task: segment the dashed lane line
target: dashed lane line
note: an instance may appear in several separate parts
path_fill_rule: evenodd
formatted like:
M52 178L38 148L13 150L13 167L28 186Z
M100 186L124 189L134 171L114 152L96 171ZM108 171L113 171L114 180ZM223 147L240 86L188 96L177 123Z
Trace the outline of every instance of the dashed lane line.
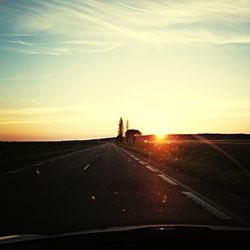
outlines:
M147 164L143 161L139 160L138 162L143 165L145 165Z
M40 171L38 170L40 169L36 169L36 171L35 171L37 175L41 175Z
M159 177L163 179L163 180L167 182L171 185L174 185L176 186L179 185L172 180L166 176L162 174L158 174Z
M187 196L187 198L191 199L192 200L205 209L218 218L224 220L231 220L232 218L219 210L202 199L190 192L188 192L184 191L183 194Z
M139 158L135 157L132 158L138 161L141 160Z
M90 165L91 164L87 164L84 168L84 170L88 170L87 169Z
M46 162L40 162L38 163L37 163L33 166L40 166L44 164Z
M220 206L206 197L195 191L186 185L175 179L167 175L159 169L146 165L143 164L144 166L153 172L159 172L158 176L167 182L172 185L179 185L185 189L191 191L189 192L185 191L181 192L188 197L218 218L225 220L230 220L233 218L235 218L242 223L243 220L237 215L236 215L230 211ZM144 162L143 161L130 153L123 149L122 150L128 154L134 159L140 162ZM221 211L226 211L226 213L225 213Z
M157 172L158 171L151 166L147 165L144 166L149 170L153 172Z

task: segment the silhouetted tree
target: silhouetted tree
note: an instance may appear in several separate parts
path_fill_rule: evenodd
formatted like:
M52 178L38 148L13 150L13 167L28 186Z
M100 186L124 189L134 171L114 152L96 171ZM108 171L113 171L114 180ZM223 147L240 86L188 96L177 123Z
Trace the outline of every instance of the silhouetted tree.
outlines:
M129 128L129 120L126 120L126 132Z
M129 120L127 118L126 123L126 129L125 136L127 133L127 132L129 128ZM126 142L128 143L128 137L126 136Z
M124 126L122 116L119 121L118 131L118 135L117 138L118 142L122 143L123 139L124 131Z

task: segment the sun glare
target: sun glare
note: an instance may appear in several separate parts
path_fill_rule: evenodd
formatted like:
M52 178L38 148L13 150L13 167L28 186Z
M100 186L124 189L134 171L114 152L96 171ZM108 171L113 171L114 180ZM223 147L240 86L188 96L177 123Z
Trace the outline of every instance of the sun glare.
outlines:
M167 134L159 133L157 134L156 135L156 139L157 141L161 141L161 142L165 141L167 136L165 135Z

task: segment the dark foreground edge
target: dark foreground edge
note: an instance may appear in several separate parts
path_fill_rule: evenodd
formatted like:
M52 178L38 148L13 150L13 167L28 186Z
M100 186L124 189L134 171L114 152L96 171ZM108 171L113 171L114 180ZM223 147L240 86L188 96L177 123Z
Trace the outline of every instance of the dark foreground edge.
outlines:
M192 247L192 249L248 249L248 244L250 233L250 228L232 227L201 225L188 225L184 224L172 225L145 225L120 227L104 228L95 230L81 231L72 233L49 236L43 235L13 235L0 237L0 249L49 249L54 248L65 249L78 248L91 249L95 248L122 249L128 249L132 247L136 247L150 249L170 249L184 247Z

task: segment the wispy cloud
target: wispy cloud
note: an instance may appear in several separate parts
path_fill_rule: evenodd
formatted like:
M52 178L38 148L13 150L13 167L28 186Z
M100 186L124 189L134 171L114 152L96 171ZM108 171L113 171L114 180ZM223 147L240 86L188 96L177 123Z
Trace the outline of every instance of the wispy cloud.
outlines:
M36 100L32 98L27 98L29 99L20 99L20 103L32 103L36 102Z
M106 46L110 44L104 41L100 41L92 40L93 41L89 40L91 41L85 40L69 40L71 41L66 41L65 44L81 45L85 45L98 46Z
M68 106L66 107L39 107L17 108L4 108L0 109L0 125L17 124L25 124L50 123L65 122L76 121L77 116L72 119L72 112L77 108L73 106Z
M0 78L0 81L11 81L28 80L42 80L50 78L53 75L49 73L45 73L47 74L43 74L39 76L19 74L14 75L6 77L4 77Z
M23 53L32 54L65 55L76 53L101 53L113 50L121 47L125 44L130 45L136 43L150 45L158 49L170 44L197 43L218 44L250 44L250 30L248 27L250 23L250 1L246 0L232 1L234 0L208 1L203 0L199 1L146 1L142 0L134 1L130 0L124 1L66 1L60 0L46 1L30 1L9 2L4 8L11 12L15 13L13 26L16 32L5 34L10 37L13 45L14 46L3 44L2 48ZM49 37L51 38L49 43L39 41L43 38ZM32 35L37 37L30 39ZM15 41L12 40L16 37Z
M55 106L48 106L34 107L35 99L21 99L20 101L27 105L28 104L32 103L32 107L7 108L0 108L0 125L21 124L37 124L66 123L70 123L85 122L94 121L97 119L103 119L103 115L105 108L100 106L98 107L96 112L100 112L99 116L93 116L93 109L91 112L88 107L83 106L79 105Z
M48 55L70 55L76 53L103 53L109 51L114 50L123 46L124 46L124 42L108 42L97 40L66 40L46 42L28 42L19 38L16 40L0 40L0 42L2 45L1 49L8 51L21 53L26 54L30 54L37 55L35 54Z
M33 45L29 42L26 42L21 40L9 40L11 41L7 41L10 43L22 45L26 46L30 46Z
M29 34L21 33L17 34L19 33L0 33L0 36L7 37L27 37L31 35Z

